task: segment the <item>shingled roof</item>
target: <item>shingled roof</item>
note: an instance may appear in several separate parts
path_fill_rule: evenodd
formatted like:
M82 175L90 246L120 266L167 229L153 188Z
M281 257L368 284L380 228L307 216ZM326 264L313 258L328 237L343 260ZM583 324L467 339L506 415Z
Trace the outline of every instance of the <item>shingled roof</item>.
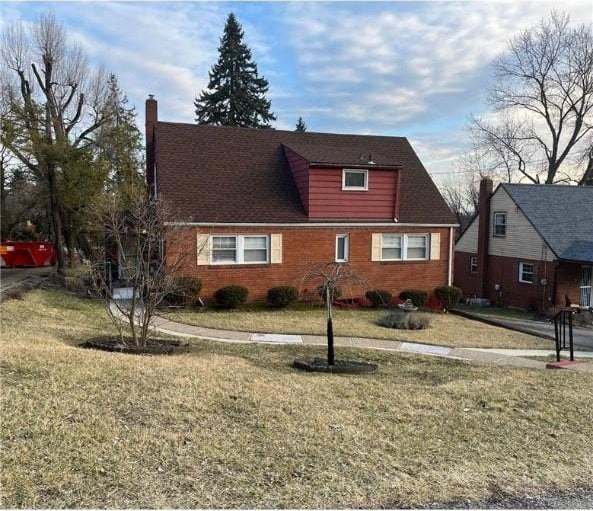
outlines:
M189 222L236 223L319 223L324 219L309 220L304 210L282 146L286 145L312 162L351 165L361 161L361 153L368 160L369 153L377 165L401 166L400 223L455 224L455 218L405 137L349 135L211 126L175 123L157 122L155 132L157 178L159 194L171 204L177 221ZM393 221L391 217L376 222ZM356 219L340 219L339 221L356 221Z
M593 262L593 187L578 186L513 184L501 184L504 188L559 259L568 261L587 262Z

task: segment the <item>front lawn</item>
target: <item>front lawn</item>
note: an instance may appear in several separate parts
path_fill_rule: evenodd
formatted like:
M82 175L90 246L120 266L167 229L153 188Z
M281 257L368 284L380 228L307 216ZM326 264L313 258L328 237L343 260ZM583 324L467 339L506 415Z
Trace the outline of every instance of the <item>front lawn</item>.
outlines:
M7 301L1 304L1 477L0 504L4 507L93 507L98 508L225 507L399 507L512 495L529 495L580 488L591 489L593 478L593 392L593 375L564 371L549 371L475 365L456 361L377 351L338 349L338 355L363 358L380 364L379 373L362 377L302 373L289 367L295 355L322 354L322 347L237 345L196 342L190 354L159 357L137 356L83 350L75 346L84 339L104 334L109 325L99 303L52 290L28 293L23 301Z
M361 337L425 343L458 347L553 349L554 343L549 340L493 326L451 314L427 313L431 320L431 327L425 330L411 331L383 328L377 325L375 321L387 312L382 310L364 309L335 309L334 331L336 335L347 337ZM165 313L168 319L204 327L251 332L324 335L326 327L325 310L315 305L297 304L294 308L282 310L276 310L263 305L250 305L234 311L227 311L213 308L200 311L193 310Z

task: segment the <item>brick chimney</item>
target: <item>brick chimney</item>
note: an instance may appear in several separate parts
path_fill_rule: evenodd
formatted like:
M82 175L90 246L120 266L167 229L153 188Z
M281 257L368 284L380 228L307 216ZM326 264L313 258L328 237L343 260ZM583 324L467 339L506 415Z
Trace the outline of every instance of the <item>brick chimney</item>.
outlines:
M480 182L478 211L479 215L478 234L478 249L477 253L478 265L478 274L480 282L480 298L488 298L488 263L490 216L490 199L493 189L493 183L491 179L487 178L483 178Z
M155 150L155 128L158 118L158 109L157 102L151 93L145 103L145 124L146 146L146 177L149 194L154 197L156 194L156 173Z

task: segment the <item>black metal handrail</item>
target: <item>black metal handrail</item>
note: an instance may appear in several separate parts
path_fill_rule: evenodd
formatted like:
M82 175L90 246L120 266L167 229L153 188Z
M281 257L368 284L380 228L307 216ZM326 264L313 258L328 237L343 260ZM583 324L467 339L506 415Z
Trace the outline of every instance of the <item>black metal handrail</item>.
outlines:
M554 323L555 331L556 355L557 361L560 362L560 354L561 350L569 349L570 353L570 360L574 361L573 323L573 316L576 312L570 308L564 308L559 311L550 321ZM568 327L568 339L567 336L567 325ZM568 341L568 347L567 344L567 339Z

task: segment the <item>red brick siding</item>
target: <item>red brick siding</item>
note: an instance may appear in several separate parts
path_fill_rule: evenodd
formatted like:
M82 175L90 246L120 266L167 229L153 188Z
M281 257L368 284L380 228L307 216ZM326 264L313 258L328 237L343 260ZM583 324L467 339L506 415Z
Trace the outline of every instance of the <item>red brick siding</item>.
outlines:
M556 284L556 302L558 306L565 306L565 298L567 295L571 303L579 303L580 297L580 290L582 275L582 266L578 264L573 264L563 263L558 266Z
M553 306L554 283L555 273L555 263L489 255L489 268L487 282L488 298L496 305L518 307L530 310L546 310ZM533 284L519 282L519 262L534 264L534 280ZM494 288L497 283L501 286L501 294L497 293ZM547 285L543 286L540 282L542 278L547 278Z
M476 255L463 252L455 252L455 285L463 289L465 297L487 297L494 305L516 307L544 312L556 309L565 305L565 295L567 295L572 303L578 303L582 268L579 264L550 262L489 255L488 275L486 281L487 296L482 296L480 290L480 274L470 274L470 257ZM520 262L533 263L535 272L533 284L521 283L518 276ZM501 285L501 293L496 293L495 284ZM547 278L547 283L544 287L540 281Z
M477 257L477 254L457 251L455 254L454 267L454 285L462 289L465 297L481 297L481 282L479 273L470 273L470 261L471 257Z
M396 199L397 170L368 169L368 191L350 191L342 190L342 168L311 168L309 172L309 218L346 218L369 219L391 219L395 217Z
M279 285L294 285L299 287L307 264L335 260L335 238L337 234L350 234L350 264L368 279L368 288L389 289L395 296L404 289L417 288L431 292L435 287L447 283L449 235L449 228L394 228L390 227L358 228L291 228L287 227L249 228L224 227L198 228L184 228L181 236L167 243L167 253L171 260L176 260L180 252L187 255L180 273L199 277L203 280L202 297L209 301L217 289L230 284L241 284L250 290L250 300L259 301L265 300L267 289ZM205 266L197 265L196 241L198 232L212 234L283 234L283 260L282 264ZM441 233L440 260L398 262L371 262L371 234L382 232L407 233ZM316 284L302 286L303 298L311 298ZM362 287L351 291L355 296L362 296L365 291Z

